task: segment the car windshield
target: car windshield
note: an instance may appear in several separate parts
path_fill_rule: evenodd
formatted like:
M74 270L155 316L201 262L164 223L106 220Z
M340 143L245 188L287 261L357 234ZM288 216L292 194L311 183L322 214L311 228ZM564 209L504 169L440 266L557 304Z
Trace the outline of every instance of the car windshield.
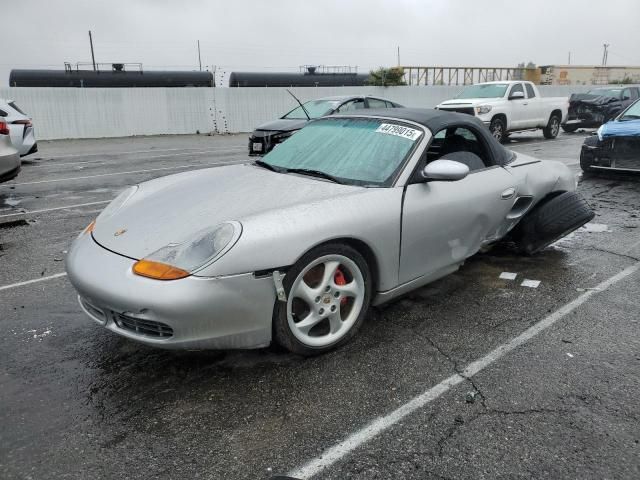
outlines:
M462 90L462 91L456 98L464 99L467 98L499 98L504 97L508 84L479 84L469 86Z
M615 98L619 99L621 95L621 89L592 89L594 90L589 90L587 93L591 95L595 95Z
M423 134L422 130L391 120L364 118L346 118L329 117L311 123L262 158L264 162L284 172L290 169L301 169L333 177L342 183L371 186L380 186L389 184Z
M637 101L622 114L619 119L621 121L636 120L640 119L640 101Z
M303 104L309 115L312 119L321 117L330 113L341 103L339 101L327 100L313 100ZM288 119L308 119L303 109L299 106L294 109L282 117Z

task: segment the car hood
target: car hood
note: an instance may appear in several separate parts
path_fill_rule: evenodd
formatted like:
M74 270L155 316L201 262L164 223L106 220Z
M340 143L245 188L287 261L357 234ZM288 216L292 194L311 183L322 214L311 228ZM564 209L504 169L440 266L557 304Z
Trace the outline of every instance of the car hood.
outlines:
M620 101L620 100L613 97L601 95L582 93L578 94L572 94L569 99L570 105L575 106L582 104L596 106L604 106L612 103L616 103Z
M265 212L296 206L321 202L342 195L361 192L364 188L337 184L310 177L291 174L281 174L248 164L198 170L169 176L143 183L135 194L117 211L106 218L98 217L93 233L94 239L102 246L116 253L135 259L141 259L169 243L180 243L190 238L197 232L208 226L213 226L226 221L242 221Z
M285 132L298 130L305 126L308 121L303 119L279 119L273 121L262 124L256 128L253 135L259 135L263 132Z

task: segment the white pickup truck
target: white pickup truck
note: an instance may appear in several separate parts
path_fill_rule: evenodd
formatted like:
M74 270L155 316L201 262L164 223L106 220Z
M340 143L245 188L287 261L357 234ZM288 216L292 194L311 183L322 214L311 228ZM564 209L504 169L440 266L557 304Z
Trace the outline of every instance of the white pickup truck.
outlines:
M542 98L537 88L533 83L526 81L497 81L470 85L464 88L456 98L440 103L436 108L442 110L459 112L474 115L484 122L498 141L504 141L511 132L538 129L542 129L545 138L552 139L558 135L562 123L566 120L568 113L568 99L564 97L556 97Z

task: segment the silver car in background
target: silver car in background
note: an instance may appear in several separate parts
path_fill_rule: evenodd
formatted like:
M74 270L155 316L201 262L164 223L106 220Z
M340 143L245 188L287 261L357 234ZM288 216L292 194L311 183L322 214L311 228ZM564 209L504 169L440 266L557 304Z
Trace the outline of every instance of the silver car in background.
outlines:
M16 149L21 157L37 152L38 149L32 119L21 110L13 100L0 99L0 121L7 123L10 133L11 142Z
M0 117L0 182L10 180L17 176L21 166L21 161L18 152L12 145L9 134L10 133L8 124Z
M468 115L431 110L394 108L360 113L339 114L314 120L260 160L251 163L184 172L132 186L117 197L75 240L65 260L69 279L78 292L81 307L95 322L117 334L154 346L168 348L254 348L269 345L273 340L294 353L311 356L345 344L363 323L369 306L380 304L458 270L468 257L509 235L524 254L533 254L587 222L595 215L577 192L575 175L561 162L539 160L504 149L478 119Z

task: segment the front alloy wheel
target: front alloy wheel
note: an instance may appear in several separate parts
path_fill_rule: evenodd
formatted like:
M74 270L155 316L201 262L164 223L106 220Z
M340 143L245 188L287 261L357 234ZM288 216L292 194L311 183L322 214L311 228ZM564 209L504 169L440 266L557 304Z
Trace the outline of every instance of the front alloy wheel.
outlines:
M336 244L318 247L307 254L286 274L284 285L288 295L286 303L278 301L274 313L274 332L277 342L292 352L306 355L312 355L325 352L338 346L349 340L363 321L370 301L370 289L369 270L365 260L357 251L348 246Z

